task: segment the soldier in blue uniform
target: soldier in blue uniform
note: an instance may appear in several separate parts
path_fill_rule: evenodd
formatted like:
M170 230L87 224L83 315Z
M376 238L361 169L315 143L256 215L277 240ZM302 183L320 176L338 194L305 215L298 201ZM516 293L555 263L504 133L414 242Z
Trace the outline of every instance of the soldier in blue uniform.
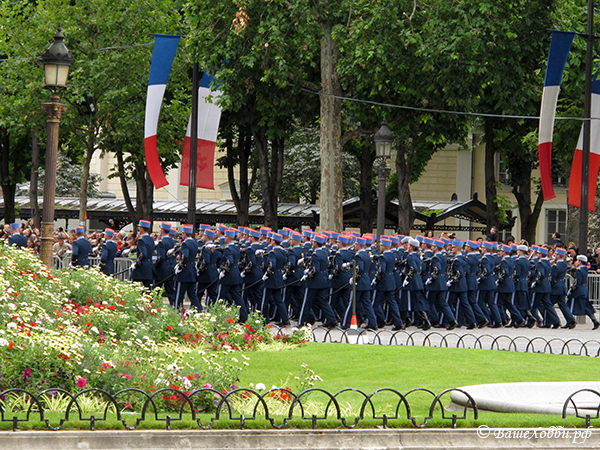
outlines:
M405 327L400 315L399 309L395 295L396 285L394 277L394 272L396 261L393 253L391 249L392 241L389 239L385 239L382 235L381 240L381 253L379 256L379 270L376 274L376 292L373 306L379 328L385 326L386 320L383 305L387 305L394 331L404 329Z
M134 264L132 265L131 280L141 282L145 287L150 288L152 285L154 277L154 268L152 259L155 248L155 243L148 233L152 222L144 220L140 220L138 224L139 228L138 237L136 242L137 254L137 258Z
M205 303L207 307L213 305L217 300L218 287L217 282L219 278L218 268L221 262L221 257L222 253L221 249L217 247L213 241L215 237L215 233L212 229L203 228L203 236L198 245L199 254L197 260L197 269L198 273L197 282L197 295L200 301L206 291L206 299Z
M267 321L271 320L270 310L274 308L278 326L284 326L290 324L286 306L283 300L283 289L284 285L283 270L287 262L287 258L286 253L280 245L283 237L280 233L270 232L268 236L268 243L272 246L272 250L265 257L265 263L266 269L262 278L264 282L264 289L262 307L261 312Z
M575 262L576 269L574 276L575 280L568 293L568 297L573 315L587 315L592 320L593 326L593 330L600 328L600 323L595 316L595 310L589 300L589 294L587 282L588 280L588 271L587 267L588 259L586 255L578 255Z
M302 269L298 266L297 262L304 257L306 252L300 244L302 238L302 234L294 231L290 232L290 248L288 252L288 262L285 269L285 281L287 286L284 289L284 301L289 311L290 319L298 320L302 303L304 289L301 282L302 274Z
M196 290L196 284L197 274L195 262L198 250L198 246L196 242L193 238L194 234L194 225L184 224L182 227L184 240L181 246L181 250L179 256L179 261L175 268L175 283L176 287L175 304L175 309L181 309L183 305L183 300L186 292L190 300L191 306L202 312L202 307L198 298Z
M306 282L306 291L302 306L298 325L302 326L307 323L314 323L313 306L318 307L322 313L324 325L329 328L335 327L338 323L334 313L327 299L328 277L327 271L328 265L327 250L323 247L327 240L326 236L316 232L311 240L314 250L308 261L305 256L304 261L299 261L299 265L305 263L304 277Z
M568 268L568 266L564 259L566 255L566 249L560 247L556 247L554 255L554 264L552 264L550 281L552 286L551 299L552 304L558 306L566 321L565 325L560 328L575 329L576 321L570 309L567 305L566 300L567 289L566 287L565 278Z
M235 305L239 307L239 321L243 323L247 321L248 317L248 310L246 305L243 300L240 292L242 281L238 264L240 260L240 251L238 247L234 242L236 231L232 229L227 229L224 231L225 241L225 247L222 254L222 259L219 272L220 285L218 289L217 298L224 301L230 305Z
M102 246L100 264L100 271L108 276L112 276L115 272L114 260L117 252L118 245L113 239L115 235L115 231L110 228L106 228L104 232L107 238L107 240Z
M332 257L330 278L330 289L332 290L331 299L331 304L334 311L341 320L342 327L347 329L350 325L351 319L351 314L349 310L350 303L350 299L352 288L349 281L352 277L352 261L354 257L354 252L351 246L353 239L350 235L339 234L337 238L339 244L339 248Z
M21 234L22 229L20 223L11 223L10 225L11 235L8 240L8 244L23 248L27 247L27 238Z
M243 251L246 253L245 259L246 263L241 275L243 275L243 298L245 303L248 304L251 311L255 311L259 310L261 306L263 287L262 275L263 275L258 258L256 254L262 247L259 241L260 235L259 231L252 229L247 229L248 239L248 244Z
M91 249L91 245L89 241L85 238L84 233L84 226L76 226L75 231L78 238L72 243L72 248L71 262L72 266L83 267L90 267L89 254Z
M176 262L173 250L176 242L170 235L172 226L169 222L161 222L159 241L156 246L157 258L154 264L156 277L155 288L164 287L162 296L167 298L171 306L175 307L175 301L174 270Z
M448 297L448 302L454 313L455 317L460 325L465 321L469 330L476 328L476 318L468 298L468 288L466 276L468 268L468 263L466 257L461 253L464 246L464 241L455 239L452 244L452 251L453 257L448 260L448 281L447 283L449 292ZM485 316L481 315L480 320L485 320Z
M452 330L457 327L457 322L448 304L447 299L448 288L447 284L448 280L447 275L447 266L445 258L442 253L445 244L441 240L433 239L432 249L433 253L430 263L430 269L425 283L425 287L429 293L428 299L430 306L433 305L440 315L438 318L438 323L441 327L445 322L447 330Z
M478 251L480 244L478 241L468 240L466 244L466 248L468 268L466 275L468 292L468 296L469 302L477 319L478 328L483 328L489 325L489 321L488 317L479 305L478 299L479 295L478 286L478 280L479 264L481 259L481 255Z
M498 288L497 301L498 307L504 311L509 310L511 322L506 326L519 328L525 325L525 320L515 305L515 284L513 276L515 272L515 262L511 255L512 250L510 246L506 245L502 245L501 250L502 258L498 272Z
M421 275L421 262L418 250L420 246L419 241L411 238L407 243L408 249L408 253L403 275L404 277L400 307L401 314L403 319L408 312L415 312L421 321L421 329L428 330L431 326L427 314L427 306L423 291L424 291L423 281Z
M548 249L543 247L536 247L536 252L539 258L536 265L536 274L534 282L532 284L532 289L534 297L534 305L538 305L543 318L543 327L548 328L560 328L560 321L551 302L550 296L552 289L549 278L551 273L551 268L548 256Z
M491 328L499 328L503 326L502 321L496 302L496 291L497 287L494 279L495 259L491 253L493 246L492 242L485 241L482 245L482 249L484 253L480 260L478 276L479 305L489 318L488 320L493 324Z

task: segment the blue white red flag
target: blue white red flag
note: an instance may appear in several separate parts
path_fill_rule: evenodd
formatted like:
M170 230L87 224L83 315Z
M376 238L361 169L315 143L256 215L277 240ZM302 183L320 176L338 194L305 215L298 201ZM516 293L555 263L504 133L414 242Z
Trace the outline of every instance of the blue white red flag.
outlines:
M149 173L155 188L160 188L168 184L163 171L158 154L157 143L157 128L162 102L174 57L180 39L180 35L166 35L156 34L151 64L146 103L144 139L146 162Z
M600 165L600 120L594 118L591 122L590 147L588 190L588 207L591 212L595 210L596 189ZM583 152L583 124L573 159L569 183L569 197L568 202L571 206L581 207L582 170ZM591 110L591 117L596 118L600 117L600 81L596 73L592 87Z
M563 74L566 63L574 37L575 32L553 31L549 56L543 91L539 127L539 139L538 146L540 175L544 200L548 200L555 197L552 182L552 147L553 131L558 97Z
M198 123L197 155L196 188L214 189L214 156L221 114L221 109L217 102L221 94L219 90L211 91L210 87L213 77L204 71L201 81L198 93ZM188 124L183 150L181 169L180 184L189 186L190 145L191 141L191 117Z

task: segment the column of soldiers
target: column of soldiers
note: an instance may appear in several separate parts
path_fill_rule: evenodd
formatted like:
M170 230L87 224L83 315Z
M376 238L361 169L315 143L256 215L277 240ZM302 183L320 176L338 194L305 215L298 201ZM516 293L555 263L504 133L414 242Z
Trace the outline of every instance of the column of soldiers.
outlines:
M257 229L219 225L214 229L202 223L197 231L192 225L183 225L181 236L170 223L162 222L157 244L149 235L151 223L141 219L136 244L122 253L133 250L137 255L131 270L131 279L149 288L163 288L163 294L173 308L183 308L186 295L191 307L199 311L218 302L238 306L240 322L246 322L249 312L258 311L268 320L284 326L295 320L301 326L319 321L329 328L359 326L373 330L390 325L394 331L414 325L426 330L432 327L451 329L464 326L468 329L482 328L519 327L572 328L576 326L575 315L587 315L592 321L594 330L600 327L588 294L587 256L578 255L572 268L565 262L566 250L560 247L553 249L546 246L505 245L494 242L394 235L381 237L379 245L372 234L302 231L283 228L276 232L267 227ZM106 228L106 240L101 247L101 271L109 275L113 273L116 244L110 242L115 230ZM73 244L73 265L90 265L86 259L90 250L81 227L76 230L79 237ZM574 280L568 291L565 277L570 271ZM557 305L564 319L563 325L557 313Z

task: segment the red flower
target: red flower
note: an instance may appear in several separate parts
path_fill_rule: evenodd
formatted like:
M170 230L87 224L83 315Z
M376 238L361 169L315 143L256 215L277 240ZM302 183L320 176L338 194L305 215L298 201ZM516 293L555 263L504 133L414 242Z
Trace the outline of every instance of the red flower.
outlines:
M170 325L168 325L167 328L167 330L171 331L172 330L172 326Z
M13 349L14 345L14 343L12 342L10 342L8 347L9 349Z
M92 326L92 323L88 321L86 324L89 328L90 327Z
M234 319L230 318L227 318L227 322L232 323L234 323Z
M113 305L109 305L108 308L110 310L114 310L115 308L115 306Z

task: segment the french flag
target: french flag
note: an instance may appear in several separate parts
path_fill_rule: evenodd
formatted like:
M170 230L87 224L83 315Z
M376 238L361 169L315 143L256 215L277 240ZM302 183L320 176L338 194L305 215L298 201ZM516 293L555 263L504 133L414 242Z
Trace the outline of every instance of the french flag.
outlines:
M590 142L590 150L588 192L588 207L590 211L595 211L595 205L596 189L600 165L600 121L596 119L591 119ZM583 125L582 127L573 159L569 184L569 196L568 203L573 206L581 207L582 168L583 156ZM596 73L592 87L591 110L591 117L596 118L600 117L600 82Z
M558 97L563 74L566 63L575 34L574 32L555 31L553 31L547 68L545 77L541 108L539 127L539 138L538 147L540 175L544 200L548 200L555 197L552 181L552 147L553 131Z
M156 189L166 186L168 182L165 177L158 154L157 143L157 127L162 103L171 68L180 39L180 35L166 35L156 34L155 38L148 85L145 115L144 140L146 163L151 179Z
M210 85L214 77L204 72L200 84L198 94L197 153L196 188L214 189L214 157L221 114L221 108L216 104L221 94L219 90L211 91ZM189 179L191 132L191 118L190 118L187 129L183 147L180 182L181 185L189 186Z

